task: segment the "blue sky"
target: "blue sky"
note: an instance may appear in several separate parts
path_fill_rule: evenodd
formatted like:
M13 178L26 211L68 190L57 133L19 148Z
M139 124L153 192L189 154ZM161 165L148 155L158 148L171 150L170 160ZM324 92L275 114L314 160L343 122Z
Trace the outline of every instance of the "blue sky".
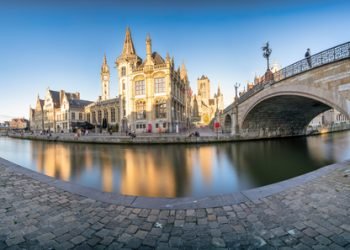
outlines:
M243 86L249 81L253 80L255 74L260 75L265 72L266 62L262 56L261 47L268 40L272 48L271 61L279 63L283 67L303 58L306 48L311 48L311 52L315 53L350 40L350 2L337 0L293 1L190 1L180 0L170 4L165 1L118 1L67 1L26 1L15 0L0 2L0 121L15 117L28 117L30 104L34 107L37 95L44 97L47 87L54 90L79 91L82 99L96 100L100 93L100 67L105 52L111 69L111 90L112 96L118 95L117 88L118 81L114 61L121 53L126 27L130 27L138 56L145 57L145 40L147 33L151 34L153 49L165 57L167 52L174 56L176 65L186 64L192 88L196 93L196 79L205 73L210 79L212 84L211 91L213 96L219 82L223 91L226 106L232 102L234 94L234 83L238 82Z

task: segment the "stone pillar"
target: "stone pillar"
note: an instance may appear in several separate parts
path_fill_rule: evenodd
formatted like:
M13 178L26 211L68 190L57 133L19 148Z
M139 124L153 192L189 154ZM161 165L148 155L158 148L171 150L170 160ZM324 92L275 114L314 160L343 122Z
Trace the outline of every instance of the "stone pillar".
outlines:
M238 112L238 104L234 104L234 108L232 109L234 109L232 122L232 135L238 135L240 132L238 117L239 113Z

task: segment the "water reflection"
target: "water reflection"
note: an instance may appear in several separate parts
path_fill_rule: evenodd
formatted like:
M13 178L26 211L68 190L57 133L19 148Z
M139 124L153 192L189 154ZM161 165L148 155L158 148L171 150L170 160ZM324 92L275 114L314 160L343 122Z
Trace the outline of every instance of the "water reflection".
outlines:
M227 143L215 145L188 145L134 146L79 144L43 142L37 141L26 141L0 137L0 156L14 162L53 177L91 187L107 192L118 192L129 195L138 195L156 197L200 196L227 193L268 184L297 176L337 161L342 161L350 158L350 132L338 133L305 138L294 138L281 140L255 141L239 143ZM17 157L20 151L22 157Z

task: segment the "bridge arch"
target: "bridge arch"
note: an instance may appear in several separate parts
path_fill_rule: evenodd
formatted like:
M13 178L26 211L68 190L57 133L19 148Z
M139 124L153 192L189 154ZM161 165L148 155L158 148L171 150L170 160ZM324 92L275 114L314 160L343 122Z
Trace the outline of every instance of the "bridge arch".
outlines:
M242 119L241 120L240 128L244 130L248 130L252 131L257 130L262 130L277 131L282 134L286 134L290 135L297 134L301 134L305 133L305 129L314 117L323 112L333 108L344 114L349 119L349 115L343 107L344 100L339 96L332 100L323 98L319 96L308 93L292 91L279 91L277 92L268 94L260 98L254 98L254 100L244 114L241 114Z

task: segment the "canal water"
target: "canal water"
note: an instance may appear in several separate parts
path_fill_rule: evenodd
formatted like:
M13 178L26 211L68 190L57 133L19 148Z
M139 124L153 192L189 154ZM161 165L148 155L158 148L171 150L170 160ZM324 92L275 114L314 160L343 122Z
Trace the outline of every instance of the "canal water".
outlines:
M113 145L45 142L15 139L0 136L0 157L4 158L25 167L49 176L107 192L115 192L127 195L136 195L152 197L198 197L210 195L230 193L270 184L304 174L329 164L350 159L350 131L330 134L323 134L318 136L233 143L225 143L205 145Z

